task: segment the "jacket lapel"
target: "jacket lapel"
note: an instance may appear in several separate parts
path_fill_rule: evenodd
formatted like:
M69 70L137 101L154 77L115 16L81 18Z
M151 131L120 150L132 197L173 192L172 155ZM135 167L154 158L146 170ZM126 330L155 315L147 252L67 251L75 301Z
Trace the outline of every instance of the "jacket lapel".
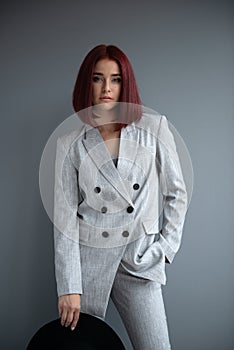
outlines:
M85 148L88 154L91 158L93 162L98 169L102 174L119 193L123 197L128 201L128 203L134 207L133 203L132 203L130 194L124 182L127 176L131 171L132 166L134 163L137 153L137 149L138 147L133 134L136 133L136 128L133 122L132 124L121 130L118 159L117 168L114 164L109 152L101 135L98 128L94 128L89 125L85 124L85 132L84 137L82 141Z

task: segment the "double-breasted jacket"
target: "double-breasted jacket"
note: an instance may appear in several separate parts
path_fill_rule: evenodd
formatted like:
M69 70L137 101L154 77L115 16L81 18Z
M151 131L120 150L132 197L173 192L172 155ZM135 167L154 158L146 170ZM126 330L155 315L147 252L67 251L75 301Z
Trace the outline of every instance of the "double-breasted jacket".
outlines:
M79 129L61 136L57 141L55 168L54 199L54 237L55 271L58 296L75 293L81 294L81 311L100 317L104 317L116 271L120 263L131 274L145 279L157 281L162 284L166 284L165 258L171 264L180 247L185 216L187 209L187 193L179 157L173 135L169 127L167 117L160 114L143 113L140 121L132 123L121 129L118 159L116 167L98 129L86 124Z

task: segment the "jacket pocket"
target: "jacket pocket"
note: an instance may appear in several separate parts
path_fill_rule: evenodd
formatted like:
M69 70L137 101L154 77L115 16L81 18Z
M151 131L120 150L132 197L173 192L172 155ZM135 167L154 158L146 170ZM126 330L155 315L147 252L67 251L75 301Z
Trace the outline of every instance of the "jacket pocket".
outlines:
M164 249L158 240L159 240L162 230L159 230L158 223L158 222L155 223L151 220L144 220L143 219L142 224L144 228L146 236L147 235L154 235L153 243L151 244L157 245L161 251L164 256L165 256L165 251ZM138 256L142 256L141 254Z
M155 234L159 234L159 229L157 220L155 223L154 221L149 219L149 221L147 218L146 220L142 220L142 224L144 228L145 233L148 235Z

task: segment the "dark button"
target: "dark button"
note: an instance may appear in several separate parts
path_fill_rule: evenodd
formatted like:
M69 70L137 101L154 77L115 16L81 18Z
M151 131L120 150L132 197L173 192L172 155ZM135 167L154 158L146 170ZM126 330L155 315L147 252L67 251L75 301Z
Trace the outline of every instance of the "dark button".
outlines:
M133 186L134 191L135 190L139 189L139 187L140 187L138 183L135 183Z
M127 231L123 231L122 234L123 237L128 237L129 236L129 232Z
M102 207L101 210L102 213L106 213L107 211L107 207Z
M107 231L103 231L102 234L102 236L106 238L107 236L108 238L109 234Z
M97 186L97 187L94 188L94 192L96 193L100 193L101 192L101 188Z
M132 206L129 206L127 209L128 214L129 213L132 213L134 209Z

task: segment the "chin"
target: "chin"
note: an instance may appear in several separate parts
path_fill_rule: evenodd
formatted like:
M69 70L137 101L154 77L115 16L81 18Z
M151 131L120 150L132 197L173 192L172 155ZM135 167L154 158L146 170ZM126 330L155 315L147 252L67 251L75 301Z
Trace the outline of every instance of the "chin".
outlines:
M114 109L118 104L118 102L112 101L108 102L104 102L104 103L102 102L93 106L94 112L98 112L96 113L103 111L109 111Z

